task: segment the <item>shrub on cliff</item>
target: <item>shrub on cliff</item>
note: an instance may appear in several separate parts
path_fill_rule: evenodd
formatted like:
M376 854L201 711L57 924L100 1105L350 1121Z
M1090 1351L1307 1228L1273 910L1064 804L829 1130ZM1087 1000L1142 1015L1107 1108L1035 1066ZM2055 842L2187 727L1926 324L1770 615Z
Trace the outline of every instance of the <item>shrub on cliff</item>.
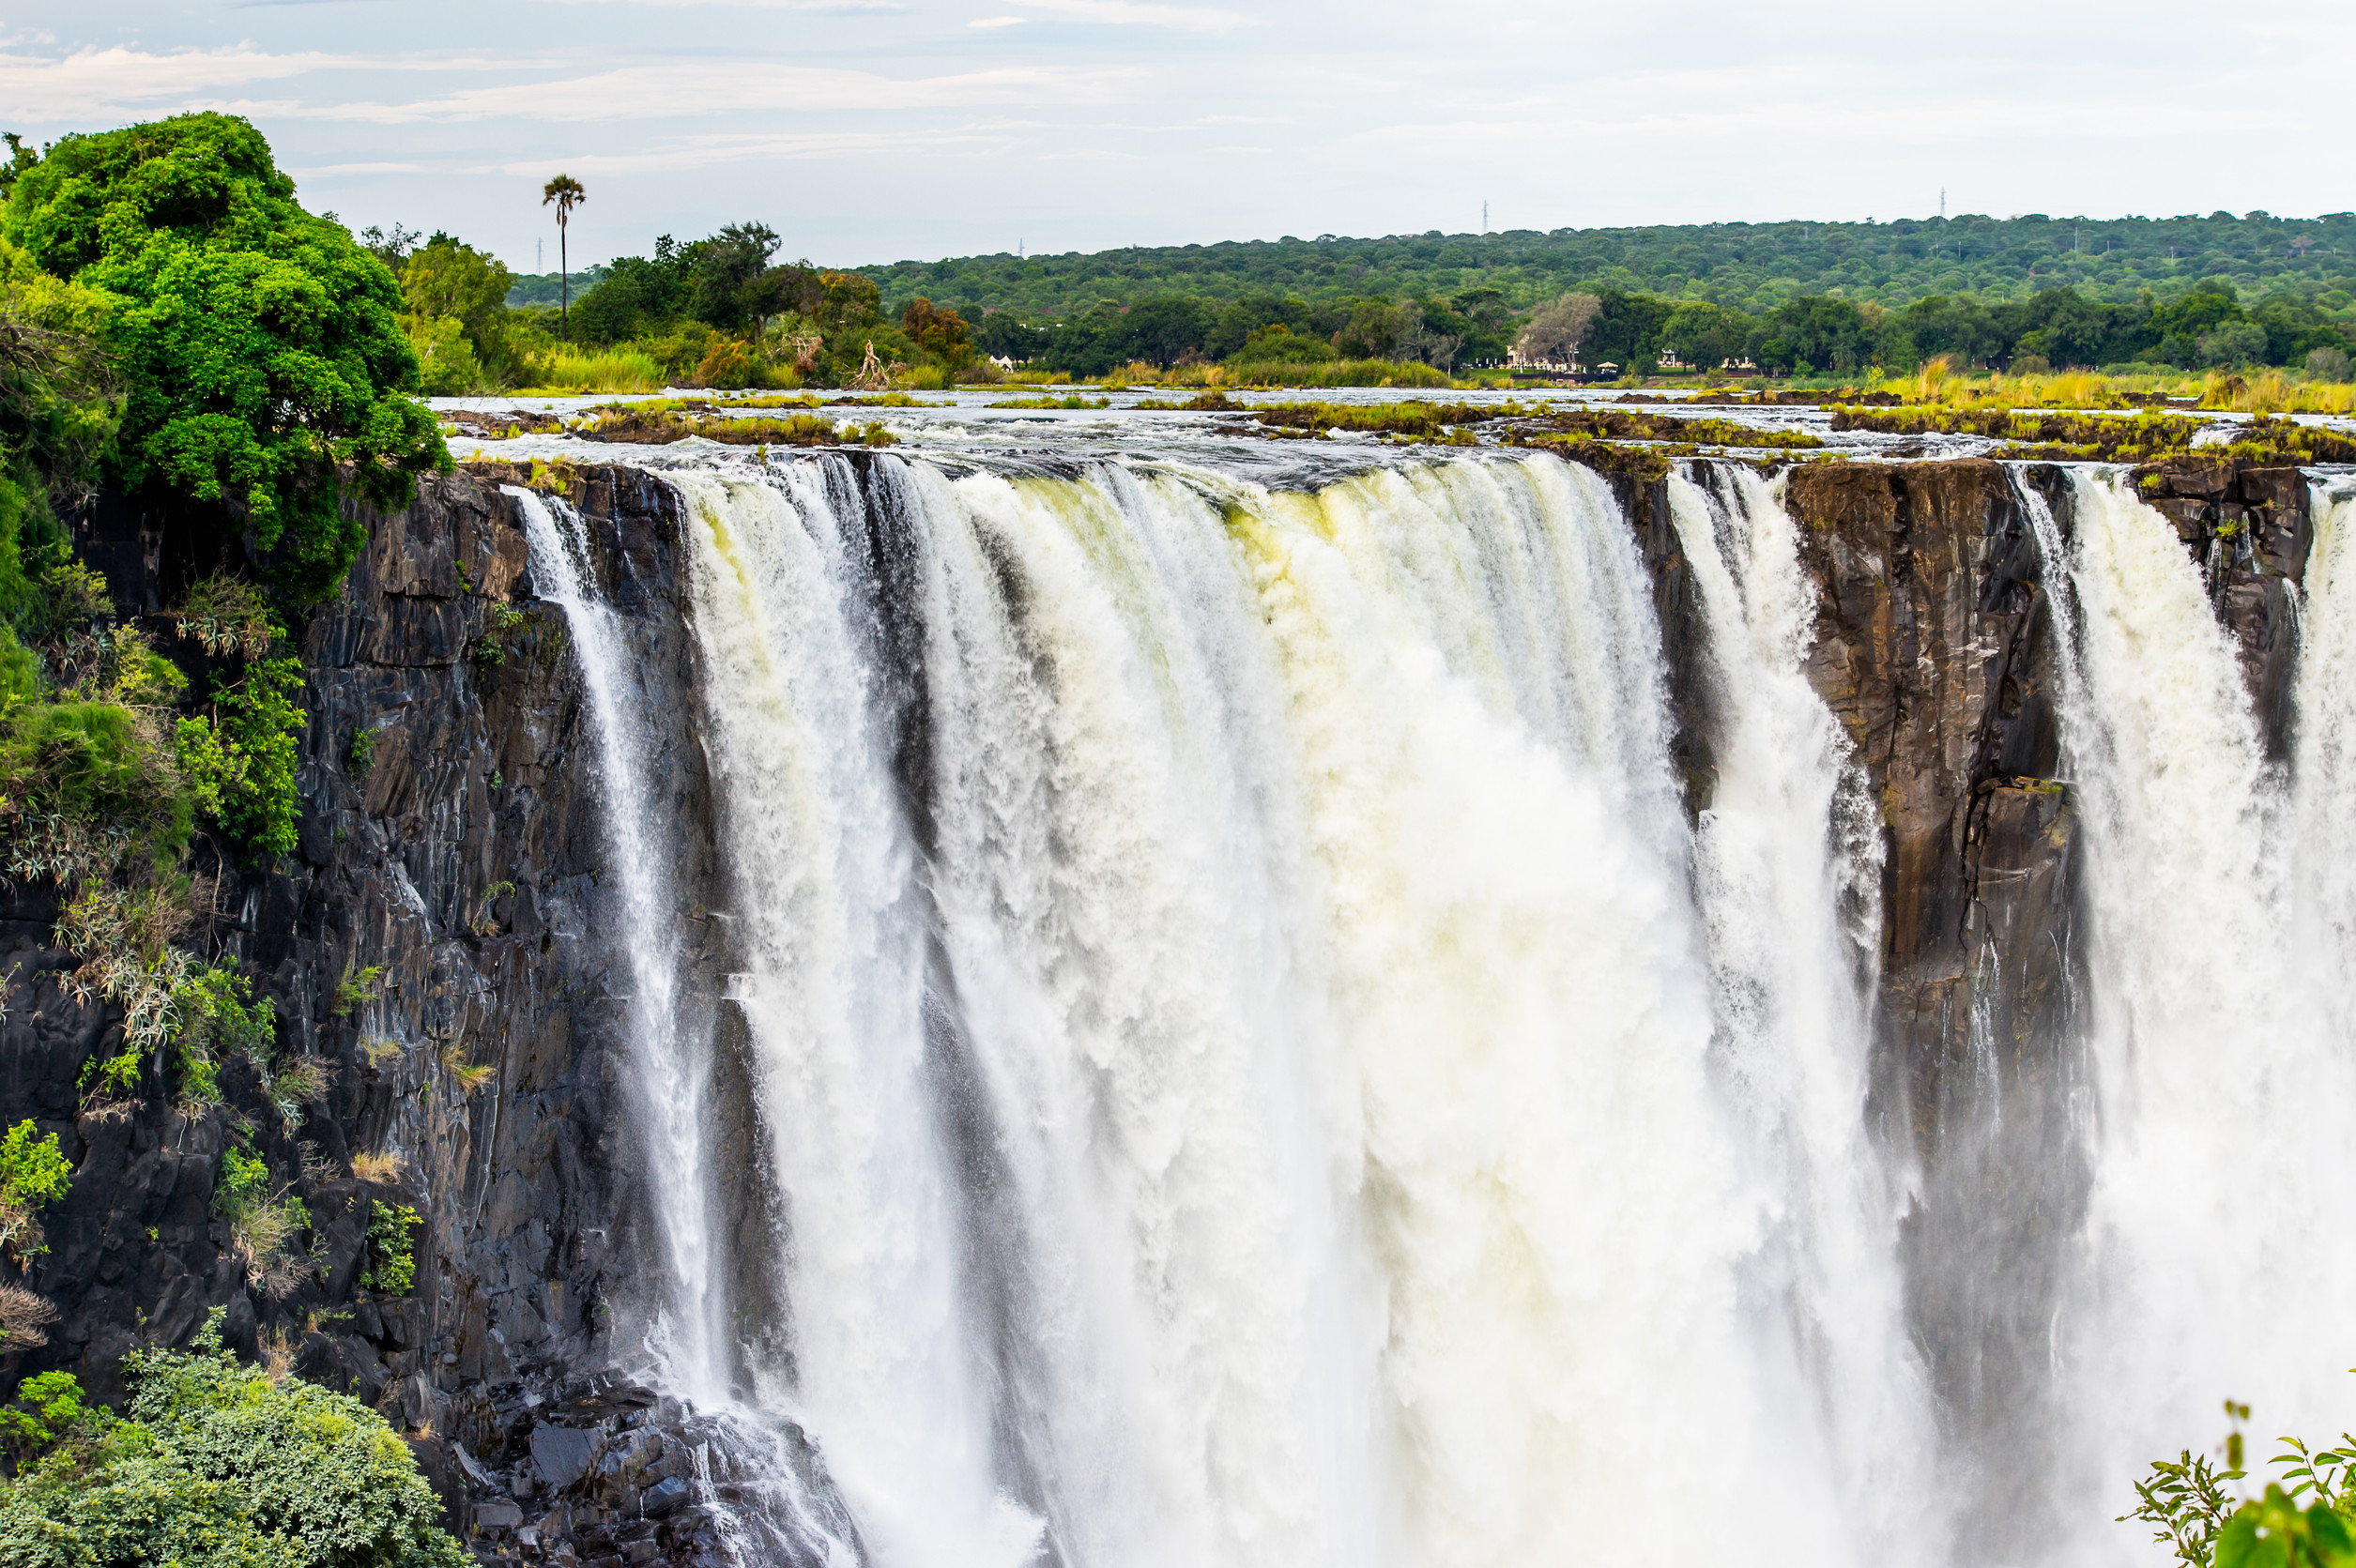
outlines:
M329 593L364 540L364 525L339 514L338 464L347 465L360 494L382 507L406 504L417 474L450 463L430 414L405 391L418 382L419 365L398 318L404 305L390 272L336 222L304 211L261 135L243 119L207 113L58 141L36 160L11 168L0 235L41 270L92 291L106 302L99 331L123 395L113 467L126 489L216 503L266 551L278 551L283 584L307 601Z
M84 1406L72 1378L56 1372L27 1380L0 1431L20 1464L15 1479L0 1484L0 1560L16 1568L109 1568L167 1563L201 1568L463 1568L473 1560L436 1523L439 1504L405 1444L375 1411L353 1398L239 1362L221 1347L218 1309L189 1352L135 1349L124 1359L126 1377L135 1391L122 1421Z

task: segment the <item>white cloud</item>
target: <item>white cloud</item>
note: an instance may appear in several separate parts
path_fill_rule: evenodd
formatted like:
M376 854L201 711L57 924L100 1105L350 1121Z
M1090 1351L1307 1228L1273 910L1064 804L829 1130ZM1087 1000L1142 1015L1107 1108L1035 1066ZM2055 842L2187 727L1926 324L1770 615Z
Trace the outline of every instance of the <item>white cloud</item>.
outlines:
M117 46L46 58L23 52L0 53L0 97L17 124L90 123L198 108L275 118L378 123L471 122L513 116L545 123L685 118L734 112L896 112L971 106L1110 101L1143 74L1138 68L1014 68L906 78L845 69L794 67L744 57L672 59L566 76L465 86L409 100L355 100L346 80L284 90L302 78L343 73L490 72L513 78L550 69L552 62L513 58L268 53L242 44L226 48L150 53ZM266 84L282 88L265 99L244 91Z
M568 173L614 175L674 172L752 161L828 159L900 152L999 152L1014 145L1008 137L976 129L945 131L825 132L680 138L619 153L569 157L564 160ZM451 173L539 175L545 174L546 159L453 168Z
M998 16L970 21L967 24L970 28L985 29L1004 27L1022 24L1027 20L1019 16Z
M298 179L349 175L392 174L426 174L437 172L433 166L423 163L414 162L361 161L287 169L287 173Z
M509 82L407 102L326 102L283 112L292 117L378 123L458 122L513 117L548 124L697 117L730 112L896 112L992 104L1097 102L1112 100L1143 73L1133 68L1079 69L1061 68L1007 69L905 79L840 69L785 67L762 59L689 59L624 67L589 75L536 82Z
M0 99L16 123L38 125L99 120L167 109L221 107L217 94L333 70L513 70L519 63L478 57L375 57L309 53L271 53L240 44L224 48L151 53L119 46L46 57L21 53L0 53ZM273 103L250 107L283 113L286 106Z
M1253 23L1253 19L1233 11L1213 8L1148 3L1144 0L1017 0L1017 4L1085 23L1150 25L1216 35Z

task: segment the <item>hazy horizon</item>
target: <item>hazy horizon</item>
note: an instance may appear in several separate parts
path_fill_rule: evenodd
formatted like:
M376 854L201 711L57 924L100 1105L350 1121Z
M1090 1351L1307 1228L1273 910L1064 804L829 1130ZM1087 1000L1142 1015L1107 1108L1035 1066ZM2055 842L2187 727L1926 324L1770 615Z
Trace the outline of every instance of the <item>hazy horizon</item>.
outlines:
M132 0L99 10L42 0L0 23L0 127L40 140L205 107L247 114L266 132L309 204L347 221L451 230L524 271L554 269L558 254L538 186L561 169L589 187L572 234L576 267L749 218L778 229L789 253L845 266L1015 251L1048 254L1298 236L1478 232L1541 231L1706 222L1858 221L1950 214L2153 215L2257 209L2300 218L2356 206L2305 143L2356 47L2356 22L2315 3L2223 21L2213 8L1994 5L1959 29L1851 4L1759 9L1706 4L1670 23L1596 5L1471 4L1446 32L1397 0L1258 8L1140 0L525 0L491 12L437 0Z

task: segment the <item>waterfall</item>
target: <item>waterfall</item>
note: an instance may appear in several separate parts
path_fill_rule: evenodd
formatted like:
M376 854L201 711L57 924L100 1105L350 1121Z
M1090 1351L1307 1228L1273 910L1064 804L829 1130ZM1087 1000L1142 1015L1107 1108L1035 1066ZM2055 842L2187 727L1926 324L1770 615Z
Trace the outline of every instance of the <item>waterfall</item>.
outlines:
M2332 906L2347 875L2348 776L2333 767L2348 726L2346 579L2334 510L2316 542L2316 647L2299 680L2300 782L2295 793L2268 763L2231 639L2214 618L2205 581L2170 524L2108 471L2071 470L2071 537L2031 489L2022 490L2044 558L2058 642L2064 768L2087 831L2091 1095L2081 1120L2094 1179L2062 1332L2064 1405L2078 1428L2061 1447L2073 1467L2054 1483L2087 1539L2055 1544L2055 1555L2133 1557L2106 1520L2146 1462L2223 1436L2223 1399L2252 1403L2259 1433L2338 1431L2332 1378L2348 1359L2339 1308L2353 1280L2335 1239L2351 1207L2345 1163L2318 1157L2345 1141L2349 1038L2344 1022L2346 946L2325 921L2293 921L2295 879L2313 906Z
M2296 742L2294 750L2297 924L2302 941L2301 968L2314 982L2322 1017L2335 1042L2356 1042L2356 481L2344 478L2314 486L2311 504L2316 532L2303 583L2306 595L2296 698Z
M564 500L505 485L523 516L536 595L563 609L595 743L600 814L619 894L620 943L631 987L625 1017L635 1124L664 1253L647 1346L654 1364L644 1373L665 1392L692 1402L706 1417L704 1454L720 1448L746 1502L726 1515L724 1526L742 1560L805 1560L845 1568L855 1559L847 1530L826 1499L813 1497L796 1435L739 1404L733 1387L722 1254L711 1205L714 1175L706 1158L711 1114L710 1052L680 991L679 918L669 867L677 847L650 769L656 762L644 688L633 676L628 625L601 593L585 519Z
M1901 1292L1892 1241L1897 1195L1867 1136L1863 1114L1880 926L1881 826L1853 744L1802 671L1814 633L1814 588L1802 571L1798 527L1782 504L1782 485L1738 467L1690 469L1669 480L1671 518L1694 573L1713 684L1715 783L1697 831L1698 897L1709 950L1721 1055L1776 1222L1752 1274L1756 1286L1780 1296L1828 1413L1844 1511L1883 1550L1933 1548L1946 1529L1925 1469L1932 1439L1921 1372L1902 1335Z
M503 486L524 517L537 596L563 607L595 740L602 816L619 892L631 991L627 1012L641 1137L650 1154L650 1182L667 1261L667 1290L653 1345L667 1387L704 1405L718 1405L728 1388L727 1359L701 1129L708 1119L709 1070L706 1051L681 1032L679 920L669 873L674 848L645 769L651 758L643 692L632 677L627 628L600 592L584 519L568 503L516 486Z
M774 1298L735 1302L762 1408L809 1432L880 1568L1052 1561L1099 1568L1346 1564L1481 1568L1658 1555L1933 1561L1940 1528L1920 1471L1928 1415L1899 1333L1889 1191L1861 1127L1876 841L1840 729L1800 675L1813 621L1790 521L1767 488L1673 483L1673 516L1701 586L1721 721L1718 774L1698 832L1680 811L1651 589L1617 503L1593 473L1541 455L1380 467L1305 495L1143 460L1043 474L944 469L887 455L674 470L741 972L734 982L767 1149L765 1257Z
M928 1102L923 1013L924 933L905 825L898 819L878 718L868 705L880 675L863 662L854 623L852 524L830 508L821 465L794 464L780 484L698 472L675 476L684 499L693 615L743 962L732 997L747 1022L773 1181L785 1208L773 1256L786 1269L793 1341L757 1368L763 1403L807 1424L878 1561L896 1565L1017 1564L1031 1560L1039 1526L996 1484L983 1361L963 1332L954 1270L957 1250L943 1129Z

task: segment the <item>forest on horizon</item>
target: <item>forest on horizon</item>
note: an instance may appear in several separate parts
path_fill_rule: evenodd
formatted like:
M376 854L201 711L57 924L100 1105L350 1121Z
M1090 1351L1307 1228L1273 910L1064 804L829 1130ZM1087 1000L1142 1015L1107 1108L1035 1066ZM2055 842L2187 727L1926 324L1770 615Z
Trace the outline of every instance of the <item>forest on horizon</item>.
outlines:
M1797 221L1760 224L1665 225L1353 238L1329 236L1017 256L1012 252L841 267L874 280L886 300L921 295L963 308L1055 318L1152 296L1183 295L1219 301L1274 293L1308 299L1452 296L1492 287L1523 310L1572 288L1595 285L1762 313L1798 297L1823 295L1898 309L1928 296L1968 294L1995 305L2060 286L2096 302L2130 303L2147 289L2164 303L2210 278L2230 278L2245 293L2290 285L2318 294L2336 288L2356 294L2356 211L2299 220L2218 211L2205 217L2098 219L1979 215L1851 223ZM558 276L518 277L511 304L556 303ZM603 274L591 268L573 275L575 297Z

